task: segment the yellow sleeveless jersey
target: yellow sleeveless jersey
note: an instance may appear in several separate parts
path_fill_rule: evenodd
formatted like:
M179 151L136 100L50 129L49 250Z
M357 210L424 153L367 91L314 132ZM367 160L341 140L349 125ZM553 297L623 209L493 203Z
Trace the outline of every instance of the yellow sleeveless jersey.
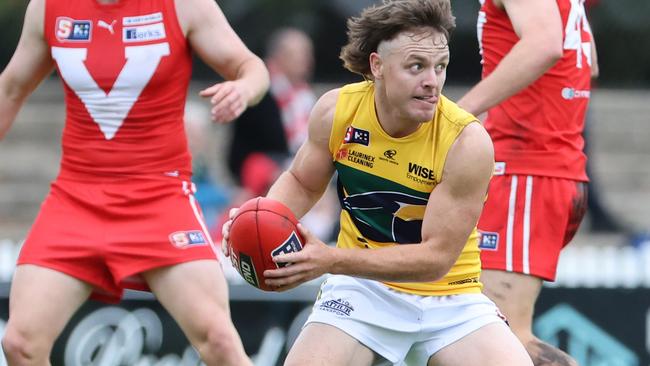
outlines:
M396 138L390 136L382 129L376 116L374 97L375 90L373 81L346 85L341 89L337 102L329 146L338 175L337 190L342 209L340 218L341 228L336 245L341 248L363 248L372 249L403 244L420 243L422 222L430 194L441 180L446 157L450 148L465 126L477 119L443 96L439 99L434 119L430 122L421 124L417 131L406 137ZM386 282L389 287L404 292L422 295L443 295L480 292L480 258L478 246L478 234L475 226L459 258L446 276L437 282L400 283Z

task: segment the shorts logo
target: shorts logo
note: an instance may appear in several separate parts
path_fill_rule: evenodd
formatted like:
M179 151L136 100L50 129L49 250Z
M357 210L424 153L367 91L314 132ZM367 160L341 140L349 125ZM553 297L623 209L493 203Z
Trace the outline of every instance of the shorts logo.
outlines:
M199 231L190 231L184 232L175 232L169 235L170 240L173 245L178 248L183 249L193 246L204 245L208 244L203 232Z
M344 143L358 143L367 146L369 146L370 133L367 131L349 126L346 131L344 139Z
M499 235L498 233L488 232L479 232L480 236L479 243L479 248L483 250L497 250L498 247Z
M334 313L341 316L349 316L354 309L348 301L343 300L339 298L335 300L327 300L320 304L319 308L322 310Z
M55 34L58 41L63 42L88 42L91 40L92 26L92 22L88 20L76 20L65 17L58 17L56 21Z
M504 175L505 173L506 167L506 163L504 162L495 162L493 175L496 176Z
M288 239L283 243L272 251L270 256L274 257L278 255L283 254L291 253L300 251L302 248L302 244L296 233L292 232ZM279 268L285 267L291 263L285 263L281 262L275 264Z

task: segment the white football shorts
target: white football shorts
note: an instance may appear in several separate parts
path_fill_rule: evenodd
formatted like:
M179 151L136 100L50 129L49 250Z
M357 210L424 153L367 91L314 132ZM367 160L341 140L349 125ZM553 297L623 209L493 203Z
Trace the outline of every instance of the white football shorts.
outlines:
M423 296L400 292L385 286L381 282L340 275L332 275L323 282L319 296L305 325L313 322L331 325L343 331L395 365L425 366L431 355L485 325L496 322L505 322L496 305L487 297L481 293L438 296Z

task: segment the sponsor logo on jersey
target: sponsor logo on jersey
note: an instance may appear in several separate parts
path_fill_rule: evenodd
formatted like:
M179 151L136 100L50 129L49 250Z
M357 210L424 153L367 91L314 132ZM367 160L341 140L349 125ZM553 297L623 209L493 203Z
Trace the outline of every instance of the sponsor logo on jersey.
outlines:
M170 234L169 238L171 242L174 246L178 248L183 249L193 246L202 245L207 245L207 241L202 231L180 231Z
M479 283L479 278L477 277L473 277L471 278L467 278L460 280L450 282L447 284L451 286L455 285L459 285L471 283Z
M427 185L433 185L435 182L435 177L433 169L427 168L415 163L409 162L407 175L405 176L409 179L417 183Z
M164 39L166 36L164 25L163 23L158 23L154 24L129 27L123 27L123 42L128 43L150 41Z
M55 35L58 41L63 42L88 42L91 40L92 30L92 22L88 20L76 20L66 17L58 17L56 20L55 31Z
M341 316L349 316L354 309L348 301L343 300L339 298L335 300L328 300L321 303L319 307L322 310L334 313Z
M497 176L506 174L505 173L506 167L506 163L504 162L495 162L494 168L493 175Z
M97 25L100 29L101 28L108 30L112 36L115 33L114 28L114 26L116 22L116 20L112 20L111 24L103 20L99 20L97 23Z
M498 250L499 234L494 232L487 232L479 231L480 236L479 241L479 248L485 250Z
M350 126L349 126L346 131L344 139L344 143L356 143L364 145L369 147L370 132Z
M284 243L277 247L271 252L271 256L274 257L278 255L283 254L291 253L300 251L302 249L302 245L296 233L292 232L291 234ZM292 263L277 262L276 265L279 268L286 267Z
M397 153L397 151L393 149L388 149L390 150L386 150L383 155L387 158L391 160L394 160L394 157Z
M396 154L397 156L397 150L391 149L384 151L383 156L378 157L381 160L395 165L399 165L399 164L395 159Z
M353 150L349 150L349 151L346 157L346 160L356 164L358 164L369 168L373 168L375 159L375 157L371 155L363 153Z
M163 14L160 12L150 14L138 16L124 17L122 20L122 24L125 26L133 26L138 25L149 24L163 21Z
M590 97L590 91L588 90L579 90L572 88L568 87L564 87L561 92L562 96L565 100L571 100L580 98L589 99Z
M346 148L342 148L340 149L339 149L336 155L336 160L344 160L347 158L348 154L348 149Z

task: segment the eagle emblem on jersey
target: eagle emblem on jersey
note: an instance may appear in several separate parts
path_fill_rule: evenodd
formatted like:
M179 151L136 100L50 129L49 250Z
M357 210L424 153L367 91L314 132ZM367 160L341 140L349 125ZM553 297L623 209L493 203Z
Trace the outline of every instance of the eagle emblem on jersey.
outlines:
M350 215L356 227L365 238L378 242L393 242L401 244L421 243L421 231L424 214L428 200L424 198L393 191L375 191L345 196L342 200L342 206Z

